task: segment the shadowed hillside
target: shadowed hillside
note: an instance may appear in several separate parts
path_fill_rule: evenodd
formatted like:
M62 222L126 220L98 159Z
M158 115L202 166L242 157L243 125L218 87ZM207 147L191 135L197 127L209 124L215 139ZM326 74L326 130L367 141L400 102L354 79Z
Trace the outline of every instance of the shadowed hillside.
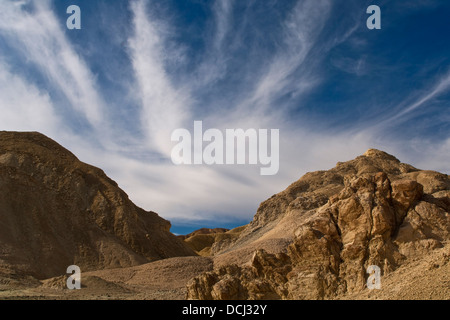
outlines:
M127 267L155 260L177 256L196 255L192 250L170 232L170 223L153 212L148 212L134 205L114 181L107 177L102 170L81 162L71 153L55 142L39 133L0 132L0 273L10 274L29 275L41 279L64 274L68 265L77 264L83 271L117 267Z

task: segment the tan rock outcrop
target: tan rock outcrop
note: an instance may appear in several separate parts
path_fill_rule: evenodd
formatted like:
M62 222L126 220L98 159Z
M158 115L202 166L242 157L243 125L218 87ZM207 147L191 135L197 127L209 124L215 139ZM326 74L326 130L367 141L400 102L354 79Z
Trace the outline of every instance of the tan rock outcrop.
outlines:
M257 248L248 264L228 266L222 265L213 272L194 278L187 286L187 299L330 299L359 292L365 289L368 276L366 272L368 266L375 265L379 267L383 275L387 275L405 263L436 248L440 248L450 240L449 176L433 172L420 171L380 151L371 149L363 156L346 163L339 163L336 168L326 172L309 173L284 191L263 203L243 236L227 248L229 256L241 246ZM257 249L281 225L296 225L291 242L284 252L272 253ZM427 187L423 186L419 181L426 181Z

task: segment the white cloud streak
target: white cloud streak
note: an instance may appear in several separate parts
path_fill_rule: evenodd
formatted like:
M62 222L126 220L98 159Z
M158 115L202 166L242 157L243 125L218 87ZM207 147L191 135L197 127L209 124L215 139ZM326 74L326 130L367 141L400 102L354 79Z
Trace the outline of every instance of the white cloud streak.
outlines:
M228 51L226 39L230 34L232 27L234 0L215 0L212 6L213 20L211 23L211 28L213 31L208 34L206 42L207 50L205 50L205 54L196 71L194 76L190 76L191 87L194 92L197 90L204 90L205 86L209 86L226 77L228 66L227 61L229 52Z
M71 44L65 36L63 31L65 26L60 24L50 7L50 0L32 2L36 10L32 13L25 11L24 6L31 3L30 1L3 1L0 5L0 34L5 35L11 45L15 47L29 61L35 64L48 78L58 91L63 93L74 110L84 115L85 119L94 127L103 126L102 115L105 111L101 97L97 93L94 76L87 65L73 49Z
M147 138L150 142L148 146L165 155L170 156L171 147L169 142L172 131L181 127L189 114L190 102L189 94L185 92L182 88L176 88L172 83L170 77L166 72L164 63L166 58L165 55L171 54L165 50L164 44L164 39L162 38L165 28L161 21L149 20L147 12L146 1L134 1L131 6L133 13L134 36L129 41L132 62L137 82L142 108L142 118L141 125L146 133Z
M10 72L8 65L0 60L0 127L2 130L17 131L38 131L54 137L60 127L59 119L55 114L54 106L48 94L44 92L40 92L38 88L28 83L22 78Z
M438 81L438 82L430 91L413 103L409 105L394 116L389 120L395 121L418 109L419 108L425 106L427 102L428 102L439 96L441 94L446 92L450 90L450 72L448 74Z
M435 82L431 85L427 82L423 88L417 88L408 95L407 95L398 103L393 107L391 112L381 114L377 117L370 119L370 123L365 123L364 126L359 126L354 130L361 132L361 131L370 132L374 135L378 135L383 132L387 132L407 121L412 117L416 116L420 110L421 111L441 95L450 92L450 72L438 79L433 79L428 82ZM425 92L419 95L415 92Z
M214 15L216 23L216 33L213 41L214 47L217 51L223 50L224 41L229 31L231 23L234 0L216 0L214 4Z
M331 2L327 0L308 0L304 1L299 1L284 24L283 41L284 45L275 53L271 62L267 68L267 72L259 79L251 97L244 105L250 104L255 106L260 111L271 107L274 99L297 87L296 90L303 90L309 88L315 81L307 76L302 79L295 79L302 84L293 87L290 78L293 74L302 64L312 48L326 21L329 15L331 7Z

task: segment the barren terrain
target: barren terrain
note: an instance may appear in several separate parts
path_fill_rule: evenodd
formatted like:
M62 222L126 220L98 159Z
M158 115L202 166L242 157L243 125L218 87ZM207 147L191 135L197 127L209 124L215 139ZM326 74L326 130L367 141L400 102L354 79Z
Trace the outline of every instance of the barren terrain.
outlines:
M0 132L0 299L312 299L450 299L450 180L448 175L415 168L382 151L372 149L353 160L338 164L331 170L308 173L282 191L263 202L249 224L232 230L220 229L202 229L185 236L177 237L170 233L170 223L155 213L135 206L121 189L99 169L83 163L57 143L38 133ZM67 290L65 268L73 264L81 266L81 290ZM376 264L381 270L381 290L368 290L366 268Z

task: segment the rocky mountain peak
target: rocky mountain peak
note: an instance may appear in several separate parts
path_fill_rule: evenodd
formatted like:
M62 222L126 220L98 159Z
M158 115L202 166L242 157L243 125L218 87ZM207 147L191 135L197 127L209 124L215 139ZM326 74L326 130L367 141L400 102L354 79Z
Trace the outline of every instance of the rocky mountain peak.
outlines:
M368 149L363 155L363 156L371 158L377 158L387 160L391 160L400 163L400 161L395 157L383 151L376 149Z
M308 173L278 194L263 202L251 222L235 242L215 243L212 250L216 255L216 270L192 279L187 286L189 299L329 299L359 293L366 289L367 271L368 266L377 266L384 277L414 260L440 248L444 250L443 265L447 266L450 255L448 248L450 240L450 180L448 175L432 171L423 171L402 163L394 157L382 151L370 149L363 155L347 162L339 163L331 170Z

